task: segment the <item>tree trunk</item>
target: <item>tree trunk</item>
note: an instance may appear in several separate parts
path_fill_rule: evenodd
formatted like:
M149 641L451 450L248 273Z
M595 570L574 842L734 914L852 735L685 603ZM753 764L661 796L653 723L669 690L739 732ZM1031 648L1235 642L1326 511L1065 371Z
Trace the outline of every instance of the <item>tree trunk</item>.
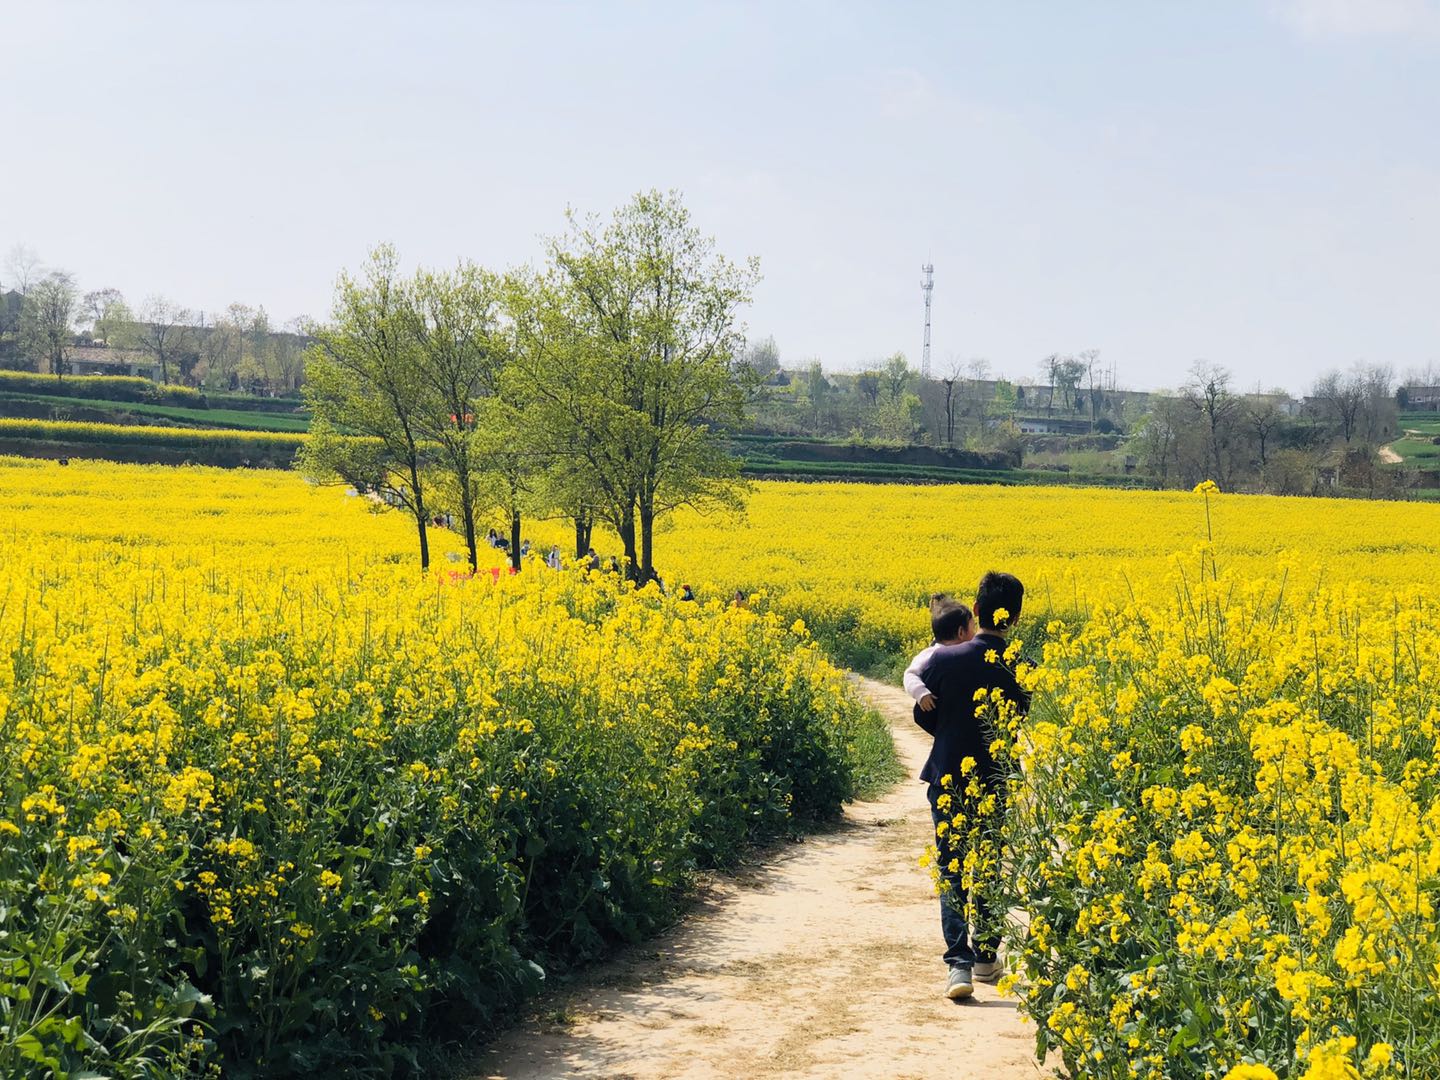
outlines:
M474 502L468 479L468 470L463 470L461 478L460 491L463 526L469 559L471 573L478 571L478 557Z
M628 563L628 573L633 577L639 562L636 549L636 531L635 510L632 504L624 513L617 524L617 531L622 542L625 557Z
M582 559L590 549L593 530L593 519L582 512L574 518L576 554L576 559Z
M653 506L641 505L640 512L641 563L636 578L637 582L643 584L655 578L653 562L653 532L655 516Z
M424 512L417 508L415 516L418 529L421 564L422 572L427 571L430 561L426 518Z
M418 528L422 572L427 571L430 563L430 557L427 527L427 516L424 504L423 493L418 474L418 461L412 457L409 466L413 495L413 506Z
M512 569L518 572L521 568L521 531L522 521L519 509L512 507L511 511L510 532L510 561Z

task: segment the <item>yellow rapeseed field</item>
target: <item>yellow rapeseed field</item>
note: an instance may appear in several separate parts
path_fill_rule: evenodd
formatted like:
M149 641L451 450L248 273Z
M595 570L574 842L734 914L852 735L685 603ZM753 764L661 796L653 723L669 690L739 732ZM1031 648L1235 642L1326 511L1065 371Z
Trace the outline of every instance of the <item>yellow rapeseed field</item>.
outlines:
M948 589L967 597L984 571L1003 567L1025 581L1032 626L1042 613L1081 614L1130 597L1170 596L1181 569L1195 578L1207 535L1204 501L1192 493L1111 491L1098 489L758 483L742 520L679 514L659 537L657 564L670 584L691 583L704 596L728 597L736 589L765 591L778 610L804 618L814 634L848 663L880 667L926 643L925 601L932 592ZM1239 578L1287 582L1291 597L1304 597L1317 587L1376 586L1385 589L1440 588L1440 509L1430 504L1222 495L1211 499L1212 529L1223 566ZM541 524L534 534L567 550L565 526Z
M492 583L417 572L406 520L334 489L314 490L290 474L0 460L0 1076L173 1076L219 1071L231 1076L392 1075L421 1039L453 1037L456 1018L483 1023L517 1002L550 969L562 970L669 921L693 871L730 862L748 842L830 814L889 763L889 733L846 692L841 674L779 616L632 592L604 575L533 573Z
M1434 921L1440 894L1440 765L1440 599L1434 589L1353 582L1286 597L1277 580L1242 580L1221 570L1173 593L1097 607L1079 631L1053 626L1038 669L1028 673L1037 698L1029 719L1006 732L1018 768L1005 833L1009 900L1027 916L1013 953L1023 1005L1077 1075L1281 1077L1328 1080L1361 1076L1440 1077L1440 945Z
M999 876L1020 919L1011 938L1014 989L1039 1028L1040 1048L1057 1050L1075 1077L1292 1077L1315 1080L1378 1076L1440 1077L1440 941L1433 926L1440 892L1440 509L1428 505L1171 493L772 484L757 489L745 525L682 518L668 539L678 571L707 590L762 589L785 615L801 615L836 654L856 662L884 664L925 641L924 597L938 588L966 596L984 569L1011 570L1029 585L1026 677L1037 692L1032 717L1005 732L1016 770Z
M35 1039L0 1041L1 1064L98 1061L95 1043L114 1061L160 1055L175 1070L224 1059L227 1069L388 1068L435 999L485 1014L519 995L557 954L580 956L657 924L687 867L725 861L747 837L829 811L854 788L874 734L807 636L850 664L887 668L926 640L925 597L942 588L966 596L984 569L1011 570L1028 584L1020 672L1037 693L1030 717L997 720L997 749L1015 765L999 861L1017 920L1008 940L1014 993L1073 1077L1295 1078L1440 1077L1440 807L1440 508L1423 505L1069 489L760 484L743 520L678 515L660 538L657 562L670 585L693 584L700 606L537 567L497 585L450 581L451 561L420 578L407 521L290 475L1 461L0 710L8 740L0 788L0 850L14 935L0 941L0 996ZM563 522L535 526L536 554L569 536ZM735 589L754 594L751 612L727 606Z

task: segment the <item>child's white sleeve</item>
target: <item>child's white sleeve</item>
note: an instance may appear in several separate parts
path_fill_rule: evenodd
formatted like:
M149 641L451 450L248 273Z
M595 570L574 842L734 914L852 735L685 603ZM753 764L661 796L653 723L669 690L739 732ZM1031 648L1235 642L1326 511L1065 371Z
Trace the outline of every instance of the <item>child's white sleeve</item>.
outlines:
M933 645L924 649L915 656L906 670L903 677L903 685L906 692L918 703L931 692L921 678L920 672L937 647Z

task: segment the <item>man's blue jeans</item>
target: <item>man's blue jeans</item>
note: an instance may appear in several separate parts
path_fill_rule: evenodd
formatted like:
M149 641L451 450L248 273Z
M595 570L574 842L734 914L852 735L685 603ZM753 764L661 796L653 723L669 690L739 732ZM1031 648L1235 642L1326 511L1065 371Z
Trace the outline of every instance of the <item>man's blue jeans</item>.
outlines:
M965 852L963 846L952 842L952 829L947 829L945 836L936 838L940 877L949 884L940 897L941 926L946 948L943 958L948 966L970 968L979 960L993 962L998 944L998 923L992 919L981 897L976 898L977 916L982 925L974 929L974 943L972 947L972 929L965 915L968 897L963 881L963 863ZM927 792L934 824L951 820L953 813L947 814L938 808L938 797L945 792L939 784L930 783ZM952 873L947 868L952 859L959 860L962 866Z

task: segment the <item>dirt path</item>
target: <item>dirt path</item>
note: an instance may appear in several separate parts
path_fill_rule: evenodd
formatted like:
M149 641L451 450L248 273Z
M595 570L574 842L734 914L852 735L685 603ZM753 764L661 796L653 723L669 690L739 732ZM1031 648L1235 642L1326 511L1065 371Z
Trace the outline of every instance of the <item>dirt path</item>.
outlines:
M1403 464L1405 460L1388 445L1382 445L1378 451L1378 455L1382 463L1391 464Z
M624 1080L787 1077L919 1080L955 1071L989 1080L1043 1076L1033 1057L1033 1031L992 987L980 985L971 1002L951 1003L944 998L937 905L928 876L916 863L930 833L929 808L919 783L906 780L880 800L849 807L843 826L778 852L760 867L716 885L687 919L664 937L584 976L577 985L542 1005L541 1015L503 1034L478 1063L475 1080L539 1080L554 1077L600 1077ZM893 723L897 747L912 777L925 756L925 737L910 719L909 699L898 689L862 679L864 695Z

